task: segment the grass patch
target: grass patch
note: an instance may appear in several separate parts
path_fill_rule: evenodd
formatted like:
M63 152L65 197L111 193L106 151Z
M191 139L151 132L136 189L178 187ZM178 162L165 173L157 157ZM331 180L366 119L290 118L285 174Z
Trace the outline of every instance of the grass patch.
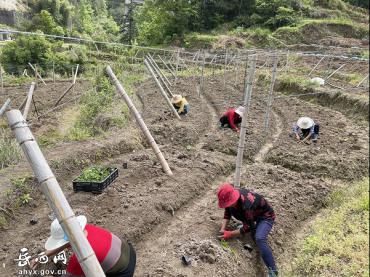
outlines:
M33 199L31 196L34 191L34 189L30 186L30 182L33 178L29 176L25 176L20 178L14 179L11 180L11 187L2 192L5 197L5 204L1 207L0 212L0 229L8 228L9 219L16 217L16 211L22 207L28 205Z
M292 275L297 276L369 276L369 178L346 189L338 191L332 194L327 203L328 209L315 221L310 234L303 242L297 257L293 263Z
M4 168L16 163L20 160L21 156L21 151L16 140L7 136L5 131L6 130L1 128L0 131L1 131L0 138L0 169Z
M282 27L276 30L273 34L275 38L283 40L290 44L301 42L306 43L317 43L321 39L327 37L334 36L338 36L346 38L366 39L369 36L367 27L362 24L357 23L347 18L341 18L317 19L305 19L303 20L295 26Z
M213 45L218 41L219 37L220 36L210 34L190 33L191 34L187 34L184 38L184 46L188 48L195 48L200 49L209 48L213 48Z

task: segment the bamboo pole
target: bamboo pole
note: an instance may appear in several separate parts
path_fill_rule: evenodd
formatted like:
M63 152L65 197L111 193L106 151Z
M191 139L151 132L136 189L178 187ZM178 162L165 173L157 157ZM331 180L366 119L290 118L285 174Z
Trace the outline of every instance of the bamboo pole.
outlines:
M225 51L225 55L224 66L224 90L226 87L226 74L227 66L228 54L228 50L226 47Z
M314 67L310 72L308 75L308 76L312 76L311 75L321 63L326 57L327 56L323 56L320 60Z
M46 85L46 84L40 74L38 73L36 68L30 63L27 64L32 68L32 69L35 73L37 77L41 80L44 85Z
M52 74L53 82L55 85L55 63L53 59L52 66Z
M31 105L32 97L33 99L33 94L36 84L37 83L33 82L32 81L31 86L28 93L27 100L23 114L24 119L26 120L27 118L28 113Z
M159 160L165 173L170 176L174 175L173 174L168 164L159 148L147 127L145 123L140 114L134 105L132 101L124 89L115 75L110 66L107 66L106 69L107 73L116 87L117 91L121 94L131 112L133 113L137 123L147 139L153 150L155 154Z
M274 86L276 81L277 71L278 57L277 54L274 58L274 62L273 66L271 83L270 85L266 111L264 123L264 132L265 136L267 135L267 131L269 126L270 114L272 106L273 100L273 96Z
M159 76L159 78L163 84L166 90L170 95L172 98L173 94L172 92L165 81L158 70L156 68L152 60L148 57L147 59L151 66L153 70L157 77L158 78Z
M367 74L367 76L359 82L357 86L356 87L356 88L360 87L361 83L362 85L364 81L365 82L369 77L369 74Z
M327 81L336 73L347 64L344 64L342 65L328 76L328 77L325 78L325 81Z
M171 110L178 119L181 120L181 118L177 111L176 110L173 106L164 89L157 78L156 78L155 74L148 61L146 60L144 60L144 62L151 75L155 81L167 103Z
M154 59L149 53L148 55L150 58L152 62L157 70L166 81L169 86L172 86L172 84L161 69L158 65L156 61Z
M234 178L234 187L240 187L240 183L242 163L243 159L245 145L245 141L247 125L247 117L250 105L253 86L255 72L256 66L256 56L254 55L251 60L251 67L247 77L245 89L245 94L243 106L245 109L243 116L241 125L240 136L236 161L236 166Z
M10 98L8 98L1 108L0 111L0 118L9 106L11 102Z
M77 64L76 70L74 74L73 80L71 84L64 92L57 101L54 105L54 107L58 106L58 105L60 102L73 87L74 87L76 83L77 73L78 75L79 64Z
M203 94L204 90L204 85L205 81L204 74L205 63L206 55L205 51L203 51L203 60L201 68L201 75L200 84L199 93L199 97Z
M164 85L166 89L171 96L172 98L173 94L171 90L167 84L167 83L163 77L161 73L158 69L155 64L155 61L150 57L152 56L148 56L148 58L147 59L152 67L152 68L157 75L160 79Z
M74 253L75 253L84 273L88 277L101 277L105 275L95 254L86 237L83 232L77 219L47 162L19 109L18 110L12 110L6 113L8 119L8 123L23 151L39 183L49 205L56 215L58 220L69 239Z
M3 74L3 70L1 64L0 67L0 71L1 85L1 94L4 95L4 87Z
M169 67L166 62L162 59L160 55L158 55L158 56L161 61L165 66L171 74L174 78L175 76L175 75L171 69Z
M178 77L179 66L180 58L180 50L177 51L176 62L176 72L175 83L177 83Z

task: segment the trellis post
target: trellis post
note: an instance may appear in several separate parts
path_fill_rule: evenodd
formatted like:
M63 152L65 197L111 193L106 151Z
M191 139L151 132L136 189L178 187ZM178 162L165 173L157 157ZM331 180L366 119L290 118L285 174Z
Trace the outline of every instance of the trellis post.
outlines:
M279 56L275 55L274 60L272 73L272 77L270 85L268 97L267 104L266 112L264 122L264 131L265 137L267 134L269 125L270 115L271 110L273 101L273 96L274 86L276 81L277 71L278 57Z
M19 110L11 110L6 113L9 125L24 153L41 187L42 192L46 197L47 202L54 212L65 233L68 237L74 253L75 253L84 273L88 277L103 277L105 274L75 215L67 200L37 143L29 128L29 126Z
M155 81L160 90L161 94L162 94L166 101L166 102L171 110L178 119L181 120L181 118L180 116L172 104L170 99L168 97L164 89L159 81L155 75L155 74L152 68L147 60L144 60L144 62L146 66L152 77Z
M245 89L245 94L243 106L245 108L242 119L238 149L236 161L236 166L234 178L234 183L233 183L235 187L240 187L240 183L242 163L243 159L245 145L245 141L247 125L247 118L249 110L250 105L253 86L255 72L256 66L256 57L257 56L253 55L251 61L251 67L247 77Z
M115 75L110 66L107 66L106 69L107 73L116 87L117 91L120 93L127 105L130 110L133 114L137 123L147 139L149 144L150 144L155 154L159 160L165 173L170 176L173 175L173 174L168 164L158 146L147 127L145 123L140 114L134 105L132 101Z
M11 102L12 101L8 98L1 108L0 111L0 117L1 117L9 106Z
M25 120L27 120L27 116L31 105L32 97L33 99L33 94L36 84L37 83L33 82L32 81L31 86L28 93L27 100L24 111L23 116Z

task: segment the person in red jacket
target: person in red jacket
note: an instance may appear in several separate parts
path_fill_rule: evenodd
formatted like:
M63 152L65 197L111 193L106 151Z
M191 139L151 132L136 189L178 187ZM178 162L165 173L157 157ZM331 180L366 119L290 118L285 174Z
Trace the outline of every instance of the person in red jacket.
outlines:
M85 216L78 216L77 218L100 264L107 277L133 277L136 264L136 253L131 244L119 238L110 232L104 229L91 224L87 224L87 220ZM70 241L56 218L51 225L51 235L45 243L45 255L49 257L59 253L65 249L70 247ZM66 272L62 277L81 277L85 276L75 254L73 254L70 258L67 265ZM37 265L37 260L33 259L30 263L31 268L35 269Z
M219 239L225 240L243 235L250 231L261 253L262 258L269 271L268 276L273 277L278 275L277 269L272 252L272 251L267 242L268 235L271 230L275 220L275 214L273 209L264 197L256 193L254 193L246 189L236 189L230 183L225 183L218 189L218 202L219 208L223 208L225 209L223 222L220 231ZM231 231L225 230L231 218L232 216L244 224L238 229Z
M241 106L236 109L232 108L231 108L224 113L220 119L221 126L222 128L226 126L227 127L237 132L239 132L238 123L239 125L242 121L242 119L245 109L245 108Z

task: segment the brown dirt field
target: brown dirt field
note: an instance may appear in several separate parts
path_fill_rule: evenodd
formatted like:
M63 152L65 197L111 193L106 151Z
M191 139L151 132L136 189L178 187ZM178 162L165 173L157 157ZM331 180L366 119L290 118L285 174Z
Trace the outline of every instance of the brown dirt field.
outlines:
M220 225L223 212L217 208L216 190L221 183L232 178L238 141L238 134L229 130L218 130L218 118L228 107L241 105L243 97L242 81L240 75L236 86L230 73L225 87L221 76L208 77L202 97L196 95L195 84L199 78L182 78L172 91L183 94L191 104L191 113L180 121L174 118L152 81L135 88L141 102L136 101L149 128L168 161L175 176L169 177L164 174L152 151L142 137L133 122L121 129L110 132L105 137L85 142L63 143L47 151L47 156L55 174L70 204L76 213L86 215L90 223L97 224L134 243L138 256L136 276L262 276L265 270L256 249L251 254L243 249L243 241L253 244L248 235L244 239L231 241L225 250L215 238ZM340 113L295 99L275 101L270 130L271 137L265 140L262 133L267 89L258 83L253 92L251 108L248 117L247 147L245 151L245 165L242 177L243 185L265 196L272 204L277 213L277 222L270 237L271 245L278 262L289 250L297 230L312 216L319 212L326 197L337 186L328 179L354 180L366 175L368 168L368 129L348 119ZM21 248L27 247L30 253L36 254L42 250L43 244L49 233L51 211L35 183L31 204L16 211L16 217L9 220L9 228L0 231L0 241L4 242L0 250L1 276L18 276L15 261ZM85 166L95 163L118 166L120 176L103 194L73 193L72 181ZM322 125L322 136L317 144L299 145L288 137L292 125L302 113L311 116ZM29 170L25 161L16 167L10 167L0 173L7 180ZM184 253L193 259L192 266L182 267L180 258ZM30 225L30 219L36 215L40 221L35 225ZM9 182L0 180L0 185Z
M281 136L267 156L266 161L271 163L278 164L295 171L299 171L310 172L314 175L327 178L353 180L365 175L368 171L368 129L361 126L357 126L347 119L341 113L325 108L318 109L317 106L296 99L290 98L288 99L279 99L275 106L281 115L283 122L284 135ZM293 138L288 137L294 122L303 115L313 118L320 126L320 138L316 144L304 145L296 143Z

